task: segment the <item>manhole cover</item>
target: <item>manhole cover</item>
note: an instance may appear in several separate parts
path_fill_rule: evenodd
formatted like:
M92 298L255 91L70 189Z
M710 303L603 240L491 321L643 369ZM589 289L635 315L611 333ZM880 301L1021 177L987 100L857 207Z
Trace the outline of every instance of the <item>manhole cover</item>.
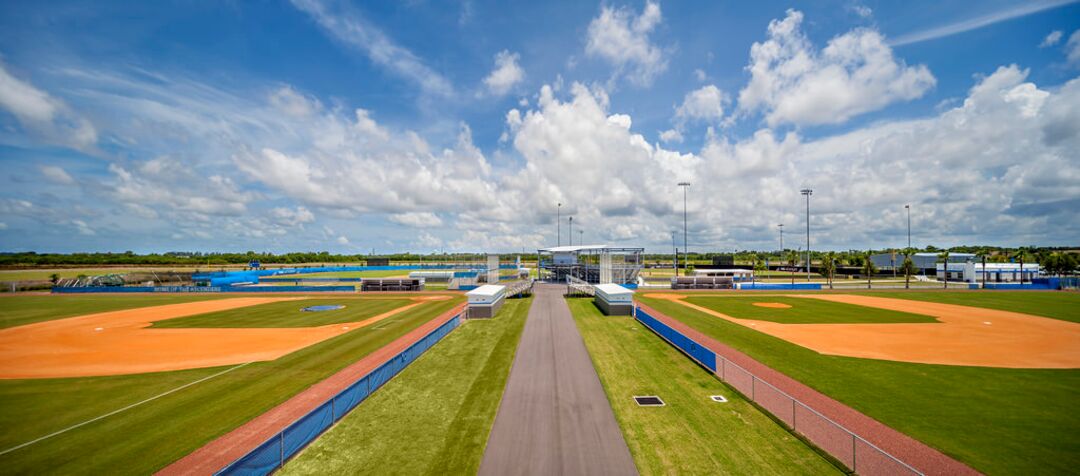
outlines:
M710 397L713 401L723 403L728 401L724 396L720 395L714 395Z
M329 311L342 309L346 306L342 305L317 305L306 307L301 309L301 311L306 312L312 312Z
M665 406L665 403L657 396L634 396L633 398L639 406Z

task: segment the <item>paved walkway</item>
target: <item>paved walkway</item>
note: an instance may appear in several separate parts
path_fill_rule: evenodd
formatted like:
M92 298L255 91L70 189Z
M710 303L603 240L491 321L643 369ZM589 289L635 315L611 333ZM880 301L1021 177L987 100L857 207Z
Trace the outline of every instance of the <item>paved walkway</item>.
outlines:
M592 475L607 474L620 475L637 474L633 460L579 332L562 295L566 287L561 285L537 284L534 289L535 296L479 471L479 475Z

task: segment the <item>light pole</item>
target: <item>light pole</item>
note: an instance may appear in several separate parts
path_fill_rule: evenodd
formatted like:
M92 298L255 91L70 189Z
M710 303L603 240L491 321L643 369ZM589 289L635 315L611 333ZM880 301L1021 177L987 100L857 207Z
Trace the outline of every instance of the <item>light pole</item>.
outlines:
M904 206L907 212L907 236L908 240L907 246L910 251L911 245L911 229L910 208L910 204Z
M813 191L809 188L804 188L799 192L806 197L806 226L807 248L807 259L806 263L807 275L807 280L810 280L811 261L810 240L809 208L809 201Z
M583 246L584 242L583 239L583 235L584 231L581 229L579 224L579 246Z
M783 224L779 224L776 226L778 226L780 234L780 255L781 261L783 258L784 247L783 244L783 229L784 225Z
M678 259L676 241L676 231L671 232L672 237L673 251L673 267L675 276L678 276Z
M571 215L569 218L569 230L568 235L569 245L572 246L572 235L573 231L572 227L573 223L573 218Z
M557 246L561 246L561 201L557 205Z
M691 184L688 182L681 182L677 185L683 188L684 194L684 247L683 251L684 255L684 265L685 267L688 256L687 231L687 190Z

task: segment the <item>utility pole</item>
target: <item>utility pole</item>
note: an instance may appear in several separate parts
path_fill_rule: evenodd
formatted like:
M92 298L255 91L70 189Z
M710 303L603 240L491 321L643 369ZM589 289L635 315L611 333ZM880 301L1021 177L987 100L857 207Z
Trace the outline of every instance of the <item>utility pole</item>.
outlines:
M557 246L561 246L561 202L557 202Z
M783 224L779 224L776 226L778 226L780 234L780 257L782 261L783 259L783 254L784 250L783 241L783 229L784 225Z
M804 188L799 192L806 197L806 227L807 249L806 267L807 273L807 280L810 280L811 261L810 240L809 206L809 201L813 191L809 188Z
M676 242L676 231L671 232L672 237L673 251L673 268L676 276L678 276L678 252Z
M573 223L573 218L571 215L569 218L569 228L568 237L569 245L572 246L572 235L573 231L572 227Z
M688 258L687 230L687 190L691 184L688 182L681 182L677 185L683 188L684 194L684 247L683 251L684 255L684 266L686 266L686 262Z
M911 246L911 227L910 208L909 204L904 206L907 212L907 246L910 250Z

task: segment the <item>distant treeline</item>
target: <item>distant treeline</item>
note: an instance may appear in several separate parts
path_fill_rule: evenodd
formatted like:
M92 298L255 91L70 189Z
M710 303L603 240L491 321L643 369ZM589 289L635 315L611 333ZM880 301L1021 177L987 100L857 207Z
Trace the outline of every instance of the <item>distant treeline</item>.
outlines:
M164 266L201 266L246 265L254 260L264 264L295 265L318 263L363 263L372 258L387 259L394 263L445 262L482 262L486 255L479 253L451 253L423 254L405 253L376 255L358 254L332 254L328 252L299 252L279 254L253 252L235 253L176 252L141 254L129 251L121 253L72 253L68 254L24 252L18 253L0 253L0 267L35 266L97 266L101 265ZM1012 248L985 246L959 246L946 249L929 246L924 248L908 250L900 249L853 250L832 252L839 265L861 266L868 253L896 252L899 257L905 252L958 253L974 253L992 262L1005 262L1022 259L1028 262L1041 262L1056 253L1077 252L1077 247L1026 247ZM692 252L685 257L690 264L705 264L720 256L733 257L736 263L754 263L766 260L774 262L789 261L796 250L789 249L782 252L775 250L763 251L741 250L734 253L712 252ZM646 262L672 261L672 253L650 253L643 256ZM824 260L826 252L811 251L812 262ZM520 255L524 261L535 262L535 252ZM503 262L520 253L502 253ZM805 251L797 254L800 261L805 260Z
M485 260L485 255L468 253L420 255L405 253L374 256L364 255L332 254L328 252L300 252L280 254L251 252L243 253L221 253L179 252L140 254L128 251L123 253L72 253L68 254L27 252L19 253L0 253L0 267L29 266L84 265L94 266L103 265L170 265L195 266L246 265L254 260L264 264L351 263L362 263L371 258L388 259L393 262L444 261L450 262L477 261Z

